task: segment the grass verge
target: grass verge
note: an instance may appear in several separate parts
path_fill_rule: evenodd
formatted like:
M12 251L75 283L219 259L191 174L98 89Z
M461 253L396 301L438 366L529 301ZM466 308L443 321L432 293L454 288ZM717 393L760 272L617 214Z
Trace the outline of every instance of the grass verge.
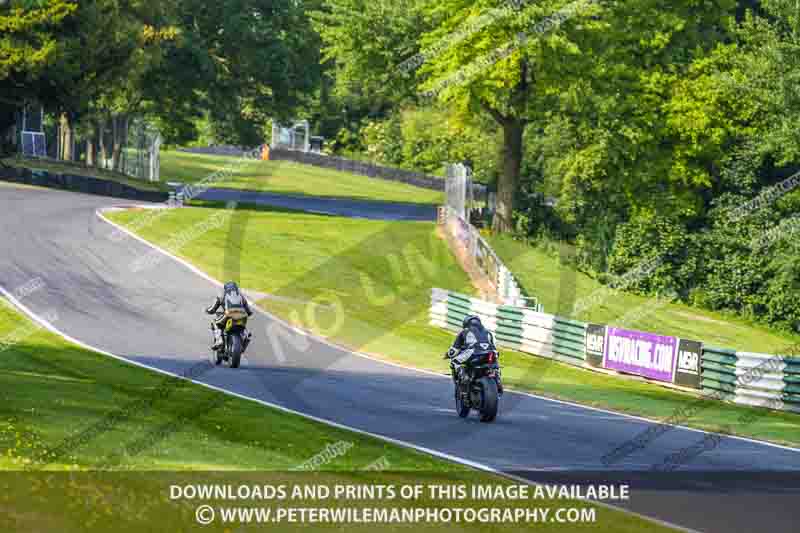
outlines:
M425 204L442 204L444 196L442 192L417 187L397 182L284 161L253 161L242 164L234 175L212 186L293 195L300 195ZM186 183L195 183L222 169L236 164L241 159L230 156L217 156L175 151L166 151L161 153L161 178L162 182L175 181Z
M583 273L571 271L569 276L564 276L557 256L508 237L488 236L491 245L530 294L536 296L544 306L546 312L567 317L572 316L572 309L559 309L559 293L575 291L575 301L592 301L591 295L600 295L595 304L578 314L575 318L590 322L646 331L702 341L708 345L762 353L786 353L787 348L800 342L800 336L760 327L739 318L700 309L681 304L675 304L619 291L610 292L596 280Z
M261 209L245 209L235 217L242 230L231 232L231 228L212 229L180 249L172 251L218 279L224 275L226 250L241 259L241 286L269 295L258 303L287 320L347 347L403 364L444 373L447 367L440 357L452 340L454 334L428 326L429 289L434 286L471 294L473 289L444 242L435 235L435 224L419 222L379 222ZM525 354L505 350L503 362L506 383L516 389L656 419L665 418L694 397L646 382L591 372ZM797 415L762 410L748 426L736 425L736 434L800 446ZM165 244L183 228L199 225L216 210L198 207L172 211L138 233L155 244ZM700 411L685 424L712 431L754 409L736 405L721 403ZM112 213L109 218L123 225L135 223L137 212ZM231 241L230 234L242 236Z
M384 456L394 469L425 469L442 472L464 470L459 466L416 452L269 408L186 382L170 387L168 398L155 400L150 409L126 411L126 407L151 399L171 378L77 347L35 325L0 299L0 339L4 341L0 367L0 451L0 470L44 467L54 470L106 468L116 470L290 470L317 454L329 444L348 442L354 444L349 452L325 465L325 470L342 471L357 470ZM80 428L87 428L116 412L126 413L119 423L82 446L67 450L57 458L43 456L44 450L52 450Z

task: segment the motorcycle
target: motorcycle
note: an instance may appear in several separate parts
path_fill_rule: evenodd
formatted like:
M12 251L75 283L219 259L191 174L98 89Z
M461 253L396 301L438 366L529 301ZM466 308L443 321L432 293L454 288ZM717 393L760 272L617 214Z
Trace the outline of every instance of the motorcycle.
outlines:
M221 320L224 315L225 320L222 332L222 346L213 353L213 363L218 366L225 362L232 368L238 368L241 362L241 358L251 341L252 335L246 328L247 324L247 313L237 310L228 310L222 315L217 315L217 321ZM215 335L216 321L211 323L212 335Z
M456 411L461 418L466 418L472 409L478 410L481 422L491 422L495 420L498 410L499 398L502 393L502 388L500 384L500 367L498 362L499 354L494 348L482 348L468 348L473 351L464 364L457 366L451 358L450 362L451 374L454 382Z

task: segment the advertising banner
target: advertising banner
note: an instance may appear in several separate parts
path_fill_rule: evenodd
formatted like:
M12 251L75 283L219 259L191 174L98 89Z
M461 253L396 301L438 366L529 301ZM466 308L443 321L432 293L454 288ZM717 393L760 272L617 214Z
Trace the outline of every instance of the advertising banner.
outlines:
M643 332L627 330L619 328L607 327L606 334L603 364L604 368L637 375L664 382L673 382L674 378L677 356L678 340L674 337L664 336Z
M605 338L606 332L606 326L594 324L587 324L585 347L586 359L590 366L602 368L603 366Z
M680 339L678 351L677 366L675 377L675 384L688 387L697 388L701 388L701 374L702 342Z

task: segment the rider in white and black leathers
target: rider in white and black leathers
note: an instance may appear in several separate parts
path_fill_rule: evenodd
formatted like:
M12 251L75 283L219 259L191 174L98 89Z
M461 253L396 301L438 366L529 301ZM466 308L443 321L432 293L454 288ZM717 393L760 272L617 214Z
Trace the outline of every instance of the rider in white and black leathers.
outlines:
M234 308L240 307L246 312L247 316L252 316L252 312L246 298L240 291L238 285L234 282L230 281L224 284L222 295L217 297L214 304L205 310L207 314L215 314L220 308L224 311ZM215 326L214 331L214 342L212 349L220 349L223 343L222 330L225 324L226 318L224 314L219 314L214 322Z
M472 355L476 347L487 344L489 346L481 346L481 348L497 351L494 336L491 331L487 330L483 325L479 317L474 315L469 315L462 322L462 330L457 336L453 344L445 356L450 359L458 370ZM498 387L501 394L503 389L498 370Z

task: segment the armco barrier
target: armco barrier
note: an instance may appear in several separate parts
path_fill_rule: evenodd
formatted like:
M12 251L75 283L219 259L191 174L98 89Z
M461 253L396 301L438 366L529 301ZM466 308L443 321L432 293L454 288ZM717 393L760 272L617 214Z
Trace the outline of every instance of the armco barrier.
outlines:
M504 303L514 305L522 305L525 300L521 289L516 279L476 228L462 218L451 208L447 206L439 207L437 219L447 238L448 243L457 255L461 251L466 255L466 259L470 264L470 268L481 272L485 278L491 285L498 300Z
M433 289L430 313L431 324L452 330L460 329L464 318L471 313L480 316L486 327L494 333L499 344L512 349L561 361L582 367L585 359L584 350L586 325L580 322L563 319L529 309L494 304L461 294L440 289Z
M258 147L247 148L242 146L224 145L213 145L215 146L198 147L180 148L176 151L182 152L206 155L211 155L237 157L241 158L255 151Z
M272 147L270 151L270 160L284 160L368 176L374 178L400 182L422 188L440 191L445 191L445 182L442 178L408 170L378 165L372 163L332 156L328 156L311 152L296 151Z
M586 359L587 323L555 316L525 308L494 304L461 294L434 288L431 295L430 324L451 330L460 330L465 315L472 314L480 316L486 327L492 331L501 346L538 356L550 358L576 366L591 368ZM700 362L700 387L707 397L736 403L800 413L800 358L738 351L704 345Z

